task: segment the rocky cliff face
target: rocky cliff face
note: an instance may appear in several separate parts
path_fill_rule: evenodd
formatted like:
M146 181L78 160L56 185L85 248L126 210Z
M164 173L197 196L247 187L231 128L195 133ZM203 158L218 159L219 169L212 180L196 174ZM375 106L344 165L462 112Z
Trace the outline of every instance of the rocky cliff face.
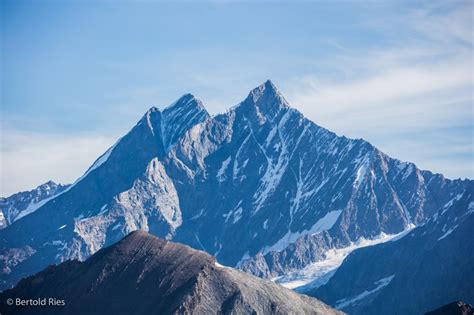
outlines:
M271 82L267 81L252 91L243 102L221 114L210 117L198 99L188 94L164 110L150 109L133 129L96 161L87 172L62 194L50 200L36 211L0 232L1 289L7 288L23 277L45 268L48 264L74 258L83 260L105 246L115 243L131 231L142 229L161 237L186 244L214 255L222 264L239 267L255 275L270 277L284 274L325 258L328 249L343 248L359 240L377 238L381 233L394 234L423 223L448 201L466 188L470 181L448 180L441 175L417 169L415 165L390 158L366 141L341 137L317 125L292 108Z
M9 298L26 297L30 299L52 297L64 301L65 306L47 307L7 307L3 302L1 308L7 314L25 314L33 311L37 314L50 314L54 311L64 314L104 314L108 313L147 314L343 314L312 298L301 295L275 284L217 264L215 258L204 252L191 249L187 246L166 241L150 235L142 231L136 231L114 245L99 251L84 262L68 261L56 266L51 266L36 275L23 280L14 288L0 294L2 302Z
M402 237L386 243L354 251L350 254L327 284L308 293L334 306L351 314L422 314L455 300L474 301L474 270L472 266L474 259L474 244L472 240L472 228L474 224L474 184L470 184L465 190L457 195L423 225L414 229Z

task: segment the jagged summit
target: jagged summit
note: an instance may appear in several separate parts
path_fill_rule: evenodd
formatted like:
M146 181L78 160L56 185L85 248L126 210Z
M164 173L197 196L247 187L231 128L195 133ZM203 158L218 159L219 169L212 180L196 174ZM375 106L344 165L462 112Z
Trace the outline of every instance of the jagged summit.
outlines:
M155 106L150 107L145 113L142 118L142 120L145 119L154 113L161 113L161 115L170 115L171 112L175 113L179 112L179 113L183 114L189 111L195 111L195 110L207 112L201 100L200 100L190 93L186 93L179 98L174 102L167 106L162 109Z
M273 118L277 116L280 110L290 108L289 104L273 83L272 81L268 80L251 91L245 100L236 107L240 107L246 111L256 111L257 116L263 116L272 120Z
M162 112L174 111L178 110L187 109L191 109L195 107L197 107L203 110L205 110L201 100L200 100L190 93L187 93L183 95L177 100L163 109Z
M271 80L266 80L266 81L258 86L252 90L249 94L252 95L258 96L264 93L264 92L268 92L276 94L280 92L278 90L277 88Z
M40 186L46 185L49 186L53 186L54 184L54 186L58 184L53 181L54 180L50 180L45 183Z
M263 114L271 113L282 108L290 107L289 104L275 85L271 80L267 80L249 92L248 96L238 105L235 107L240 107L240 105L258 107L259 112L263 112ZM201 100L197 98L191 93L186 93L172 103L161 110L153 105L145 114L142 119L148 119L155 113L161 113L162 117L167 117L167 120L172 120L168 117L176 117L179 115L189 117L196 115L202 115L206 117L210 116Z
M266 102L264 101L268 101L273 105L281 103L286 106L289 105L280 92L271 80L267 80L262 84L252 90L249 94L246 100L252 100L256 104L260 104Z
M200 100L196 98L191 94L186 94L162 111L161 133L165 150L168 150L177 140L180 137L193 126L205 120L210 116Z
M202 103L202 102L191 94L187 93L182 96L175 102L161 110L156 107L152 107L146 112L137 125L143 125L147 126L146 130L162 142L163 149L165 152L174 144L177 139L183 135L185 131L189 129L194 125L206 119L209 115Z

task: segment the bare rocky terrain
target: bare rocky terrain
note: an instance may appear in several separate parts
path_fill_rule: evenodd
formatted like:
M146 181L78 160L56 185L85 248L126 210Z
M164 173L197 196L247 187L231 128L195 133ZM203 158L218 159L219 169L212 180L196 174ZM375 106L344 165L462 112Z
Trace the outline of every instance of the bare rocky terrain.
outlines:
M342 314L314 298L298 294L277 284L217 264L215 258L204 252L192 249L188 246L170 242L153 236L143 231L135 231L116 244L99 251L84 262L68 261L56 266L51 266L36 275L24 279L14 288L3 292L0 296L2 302L8 299L20 297L32 299L50 297L65 301L65 306L47 307L8 307L2 303L0 312L7 314L201 314Z

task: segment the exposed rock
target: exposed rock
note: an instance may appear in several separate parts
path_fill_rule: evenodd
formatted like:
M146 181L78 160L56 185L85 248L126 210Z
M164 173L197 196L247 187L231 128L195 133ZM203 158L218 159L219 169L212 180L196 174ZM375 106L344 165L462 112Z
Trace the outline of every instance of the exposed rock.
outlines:
M56 266L51 266L39 273L23 280L14 288L6 291L0 295L2 313L11 314L50 314L54 311L65 314L194 314L343 314L312 298L299 294L266 280L257 278L236 270L218 265L213 257L205 252L194 250L187 246L166 241L150 235L142 231L135 231L115 245L99 251L84 262L68 261ZM47 307L8 307L2 302L17 297L32 299L50 297L65 301L65 306Z

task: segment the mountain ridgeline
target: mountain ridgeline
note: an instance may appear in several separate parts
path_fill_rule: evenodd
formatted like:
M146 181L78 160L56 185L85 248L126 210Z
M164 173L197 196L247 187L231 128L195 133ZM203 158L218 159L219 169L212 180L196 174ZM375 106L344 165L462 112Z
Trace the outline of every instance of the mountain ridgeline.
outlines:
M142 231L135 231L117 243L96 253L84 262L68 261L56 266L51 266L39 273L23 280L14 288L0 294L0 310L4 310L6 314L98 314L269 314L307 314L334 315L343 313L335 310L315 299L294 292L270 281L257 278L240 271L222 267L216 263L215 258L204 252L191 249L187 246L166 241L150 235ZM65 302L60 306L27 307L5 306L3 302L9 298L26 297L33 299L43 298L47 296Z
M67 189L69 185L65 185L57 184L51 180L31 190L17 193L5 198L0 198L0 230L11 224L15 221L35 211L52 198Z
M317 125L292 108L269 80L252 91L244 101L222 114L210 116L198 99L188 94L163 110L151 108L131 131L119 140L91 166L87 172L72 185L37 209L0 231L1 290L10 287L24 277L41 270L50 264L72 259L84 260L102 248L118 241L134 230L144 230L154 235L206 251L224 265L237 266L252 274L263 277L275 277L323 259L326 250L345 247L362 238L370 239L382 234L395 234L424 223L449 201L465 190L470 180L448 180L441 175L417 169L414 164L399 161L386 155L366 141L341 137Z

